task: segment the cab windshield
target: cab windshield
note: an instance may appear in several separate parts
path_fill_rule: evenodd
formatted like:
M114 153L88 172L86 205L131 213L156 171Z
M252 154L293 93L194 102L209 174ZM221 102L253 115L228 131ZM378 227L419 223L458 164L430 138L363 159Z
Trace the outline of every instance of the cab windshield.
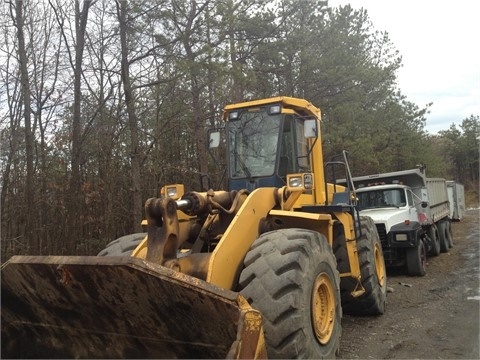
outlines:
M282 114L269 115L265 109L261 109L257 111L246 111L242 113L237 120L231 120L228 124L228 130L230 174L231 177L248 177L269 176L273 175L275 171L276 157L279 140L279 136Z
M386 189L384 190L376 190L361 192L357 192L357 196L359 201L359 205L361 209L383 208L390 207L401 207L406 206L406 200L405 193L403 189Z

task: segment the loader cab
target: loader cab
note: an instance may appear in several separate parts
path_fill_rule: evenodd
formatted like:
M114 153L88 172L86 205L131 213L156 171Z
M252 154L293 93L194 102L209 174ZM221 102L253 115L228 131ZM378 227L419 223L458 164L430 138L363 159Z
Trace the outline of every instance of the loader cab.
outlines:
M263 106L243 109L236 109L229 112L226 124L226 131L228 174L228 190L235 190L245 189L252 190L261 187L281 187L286 185L286 174L311 171L309 152L311 147L305 132L305 122L306 118L289 109L282 111L282 106L275 104L267 104Z

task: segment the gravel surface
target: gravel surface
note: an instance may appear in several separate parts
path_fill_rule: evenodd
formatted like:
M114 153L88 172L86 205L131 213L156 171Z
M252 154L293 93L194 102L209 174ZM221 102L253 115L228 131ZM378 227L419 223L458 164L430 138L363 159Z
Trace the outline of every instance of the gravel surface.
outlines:
M350 359L479 359L480 299L479 261L480 225L479 219L480 211L476 209L467 211L463 220L452 223L454 246L448 253L442 253L437 257L428 257L427 275L423 277L410 277L401 269L387 269L388 281L387 308L384 315L377 317L357 317L345 315L342 321L343 330L339 358Z

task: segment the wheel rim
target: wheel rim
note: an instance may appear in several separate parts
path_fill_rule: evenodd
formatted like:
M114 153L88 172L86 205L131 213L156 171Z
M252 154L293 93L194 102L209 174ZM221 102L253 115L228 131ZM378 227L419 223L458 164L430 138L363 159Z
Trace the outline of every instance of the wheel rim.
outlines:
M385 267L382 250L381 251L380 245L376 244L375 245L374 251L375 259L375 268L379 284L383 287L385 283L386 279L386 272Z
M335 297L335 292L334 287L330 278L326 273L321 273L316 278L313 290L312 299L312 318L315 335L318 341L323 345L327 344L331 338L335 324L335 314L336 310Z

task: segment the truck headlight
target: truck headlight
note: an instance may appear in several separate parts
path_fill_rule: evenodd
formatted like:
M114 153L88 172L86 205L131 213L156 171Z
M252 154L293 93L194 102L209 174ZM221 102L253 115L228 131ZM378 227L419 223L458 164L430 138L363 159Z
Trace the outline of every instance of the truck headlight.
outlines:
M407 234L396 234L395 236L395 240L398 241L407 241L408 239L408 238Z

